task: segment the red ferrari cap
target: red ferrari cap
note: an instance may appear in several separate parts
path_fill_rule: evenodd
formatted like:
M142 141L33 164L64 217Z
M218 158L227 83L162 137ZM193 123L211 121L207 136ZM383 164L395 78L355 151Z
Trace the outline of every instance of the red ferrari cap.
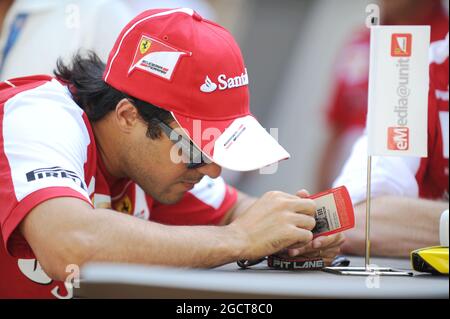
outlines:
M188 8L158 9L145 11L129 22L120 34L109 56L103 78L111 86L129 95L171 112L176 121L193 142L210 160L227 169L242 171L254 170L288 158L290 156L267 131L257 121L249 111L249 102L248 75L240 49L231 34L224 28L203 18L193 10Z

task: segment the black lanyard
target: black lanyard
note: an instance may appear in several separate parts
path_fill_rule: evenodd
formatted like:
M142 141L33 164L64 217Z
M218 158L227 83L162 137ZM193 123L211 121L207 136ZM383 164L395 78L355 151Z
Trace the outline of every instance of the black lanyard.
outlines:
M319 270L324 268L325 266L323 259L320 257L315 258L297 257L286 257L275 254L270 256L251 261L249 260L241 260L237 261L238 266L245 269L258 264L263 261L267 260L268 267L276 269L289 270ZM349 266L350 262L348 259L343 256L337 256L333 261L331 265L333 267L342 266L344 267Z

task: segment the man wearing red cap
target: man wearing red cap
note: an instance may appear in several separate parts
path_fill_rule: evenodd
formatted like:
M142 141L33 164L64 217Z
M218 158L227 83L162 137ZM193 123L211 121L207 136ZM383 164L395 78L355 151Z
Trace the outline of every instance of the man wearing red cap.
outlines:
M92 261L122 262L193 267L211 267L241 259L255 259L288 248L291 254L319 255L328 263L335 257L343 240L341 234L313 240L315 204L304 190L294 195L271 191L258 199L252 199L225 184L220 177L221 167L240 171L257 169L288 158L289 154L262 128L249 111L248 76L239 47L225 29L201 17L190 8L149 10L134 18L120 34L105 66L93 53L87 57L75 56L70 67L58 62L55 79L49 76L33 76L8 80L0 84L0 201L2 208L0 215L2 245L0 249L0 297L71 297L70 286L62 283L73 268ZM138 218L116 212L125 212Z

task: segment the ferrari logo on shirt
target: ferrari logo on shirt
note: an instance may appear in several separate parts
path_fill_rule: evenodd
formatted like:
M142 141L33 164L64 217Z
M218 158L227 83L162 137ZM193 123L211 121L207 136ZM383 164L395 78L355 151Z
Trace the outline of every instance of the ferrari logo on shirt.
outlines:
M128 214L132 215L133 209L132 204L130 199L126 194L125 196L116 203L115 202L114 209L117 211Z

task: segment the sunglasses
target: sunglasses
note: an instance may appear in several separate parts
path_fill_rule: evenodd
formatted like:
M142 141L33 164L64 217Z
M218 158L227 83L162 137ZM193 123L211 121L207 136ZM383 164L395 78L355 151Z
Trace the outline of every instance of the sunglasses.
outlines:
M185 160L186 167L189 169L193 169L198 168L207 164L211 163L195 145L190 139L181 134L177 132L164 122L159 121L158 125L167 136L172 142L180 147L182 154L188 157L187 163Z

